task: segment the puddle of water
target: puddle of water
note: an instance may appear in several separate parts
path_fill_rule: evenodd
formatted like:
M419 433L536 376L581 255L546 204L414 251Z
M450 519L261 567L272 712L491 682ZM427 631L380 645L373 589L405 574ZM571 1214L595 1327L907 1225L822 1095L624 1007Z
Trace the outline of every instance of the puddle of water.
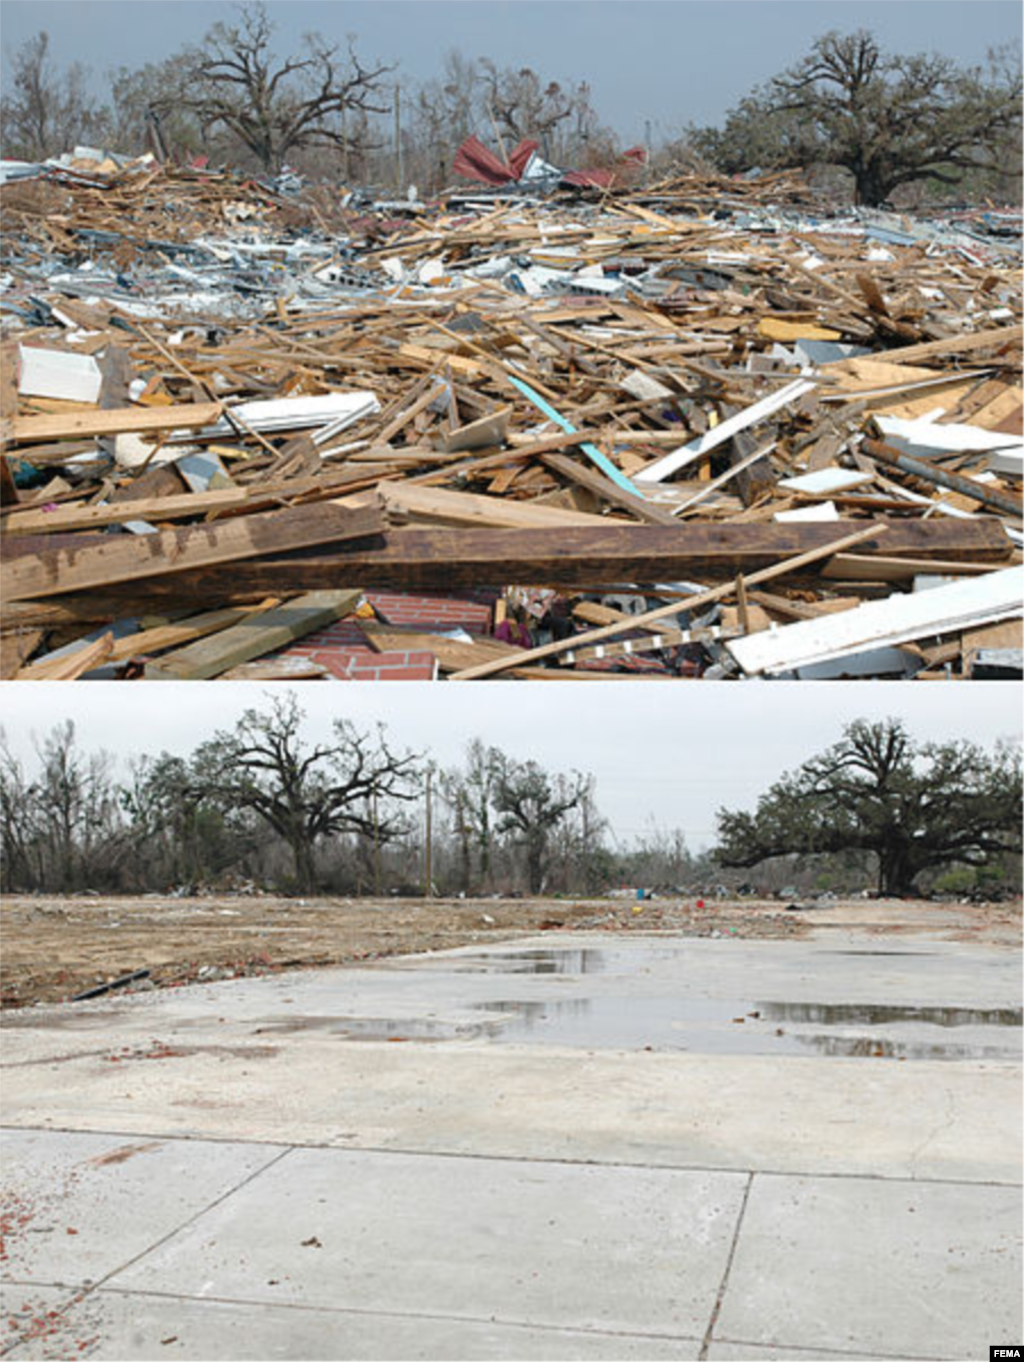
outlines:
M1022 1010L909 1007L856 1004L812 1004L771 1001L749 1002L726 999L598 998L538 1001L511 1000L477 1005L481 1010L501 1013L508 1021L490 1038L499 1043L539 1043L572 1047L645 1049L707 1053L808 1054L907 1059L1018 1059ZM898 1031L896 1035L848 1035L838 1028L875 1027ZM951 1039L949 1028L972 1028L971 1034Z
M332 1016L315 1016L283 1019L257 1028L252 1035L295 1033L321 1030L348 1040L381 1041L427 1041L480 1038L492 1034L501 1024L497 1022L453 1023L421 1018L393 1019L389 1018Z
M934 957L935 952L904 950L856 949L843 949L827 952L828 954L847 956L890 957L909 957L917 959Z
M85 1003L80 1010L69 1011L40 1018L34 1007L3 1013L2 1028L16 1028L58 1030L73 1030L106 1029L112 1021L122 1018L121 1012L108 1009L91 1011Z
M921 1022L942 1027L980 1026L1020 1027L1024 1016L1020 1008L973 1009L958 1007L937 1007L850 1003L830 1004L768 1001L754 1005L766 1019L834 1025L874 1025L895 1022Z
M637 947L619 950L602 948L558 949L534 949L516 952L482 952L427 961L416 959L405 966L419 971L426 967L437 972L466 973L546 975L555 974L638 973L655 961L678 959L681 951L677 949ZM387 962L387 967L393 968L396 962Z

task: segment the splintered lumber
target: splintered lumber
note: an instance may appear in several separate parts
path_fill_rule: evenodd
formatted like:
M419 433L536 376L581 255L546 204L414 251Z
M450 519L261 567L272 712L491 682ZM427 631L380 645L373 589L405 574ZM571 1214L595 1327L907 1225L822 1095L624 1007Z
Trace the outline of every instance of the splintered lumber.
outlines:
M938 355L957 354L988 348L1001 348L1013 344L1020 344L1024 337L1024 326L1018 324L1014 326L991 328L986 330L898 348L886 351L885 360L891 363L915 363L922 359L930 359Z
M113 646L113 634L109 632L92 642L30 668L24 668L16 675L15 680L72 680L99 666L109 659Z
M66 414L14 417L10 423L11 439L18 443L30 443L61 439L75 439L133 433L154 433L179 429L195 429L214 424L222 414L223 406L219 401L158 407L136 406L106 410L78 411Z
M86 537L82 547L47 549L6 559L0 571L0 587L5 600L16 601L180 573L190 569L205 568L302 547L371 536L381 531L385 523L379 504L350 509L328 504L250 515L234 521L143 535L105 537L99 542Z
M728 642L728 649L745 672L774 674L841 658L871 649L890 647L909 640L935 636L1024 614L1024 568L1012 567L979 577L879 601L868 601L851 610L797 623Z
M11 511L3 518L2 525L5 532L13 535L68 532L104 528L108 526L151 518L162 521L187 518L204 514L229 511L244 507L252 501L249 493L243 488L224 488L203 493L185 493L135 500L126 500L104 505L75 505L48 510L25 508Z
M147 680L186 680L211 678L286 645L296 639L317 629L326 627L355 608L363 594L358 590L313 592L248 619L147 665L145 675Z
M609 588L667 604L661 626L593 614L591 624L629 631L607 646L577 617L561 669L489 640L436 642L444 672L587 680L589 659L648 653L643 670L680 673L669 651L685 641L698 671L736 671L724 639L766 624L752 585L763 570L785 577L772 618L815 617L871 600L898 604L916 576L982 580L1022 558L1019 216L969 207L944 220L909 210L907 232L836 217L791 174L738 182L690 173L583 198L546 193L492 207L470 194L415 207L415 222L397 223L389 203L344 204L324 186L282 194L232 176L81 160L3 186L3 238L13 304L0 354L0 532L4 673L78 666L104 632L115 633L103 668L134 678L132 661L231 641L228 632L300 594L374 588L447 593L467 587L497 589L515 618L550 598ZM879 666L971 675L962 640L885 650ZM279 678L325 670L302 659L271 655L229 665L216 676ZM726 607L682 629L695 590ZM124 297L120 272L147 306L142 324ZM873 674L868 654L825 669ZM894 463L865 439L898 448Z
M0 679L10 679L23 667L26 660L42 642L45 636L45 631L37 628L27 628L4 634L0 638Z
M735 582L728 582L721 586L707 589L634 617L604 626L566 640L556 640L549 644L521 651L517 660L520 665L587 647L618 635L631 628L641 629L685 610L692 610L722 599L735 591ZM788 575L829 557L835 552L862 545L880 533L877 526L869 526L857 532L844 536L832 544L809 550L748 575L746 581L747 588L777 577ZM507 669L507 664L498 661L470 668L453 676L453 680L467 680L481 678Z
M880 555L840 554L835 555L821 571L821 578L861 582L872 581L903 581L921 574L948 576L972 576L992 572L992 563L915 558L911 557L899 558Z
M628 512L645 523L672 525L677 523L669 512L645 499L637 497L625 491L595 470L586 468L567 456L555 453L541 455L542 462L553 471L591 492L611 504Z

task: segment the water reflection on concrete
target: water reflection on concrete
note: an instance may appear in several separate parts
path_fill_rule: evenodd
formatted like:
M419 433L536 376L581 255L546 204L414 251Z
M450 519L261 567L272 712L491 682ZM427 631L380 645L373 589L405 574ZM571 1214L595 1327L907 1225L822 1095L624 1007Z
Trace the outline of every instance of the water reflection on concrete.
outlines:
M489 1038L498 1043L536 1043L593 1049L683 1050L724 1054L803 1054L899 1060L1019 1060L1024 1052L1017 1029L1024 1025L1024 1009L891 1004L887 1002L821 1002L637 994L629 997L597 992L591 997L561 998L513 997L475 1004L479 1011L500 1017L502 1024ZM570 974L634 977L664 959L678 960L686 945L662 948L637 944L622 948L479 953L461 960L477 970L515 975ZM915 951L869 951L870 955L917 956Z
M912 1060L1013 1060L1020 1057L1022 1009L906 1006L854 1003L810 1003L781 1001L637 996L538 1000L508 999L476 1005L482 1010L502 1014L506 1023L490 1038L499 1043L535 1043L588 1048L616 1048L746 1054L808 1054Z
M338 1015L270 1018L258 1033L321 1029L343 1040L543 1044L584 1049L934 1060L1020 1060L1022 1008L859 1001L814 1001L736 996L764 975L749 969L711 975L686 940L662 944L639 940L598 946L483 950L386 962L386 970L412 970L432 980L428 993L439 1016ZM934 998L936 971L945 969L940 954L901 950L827 951L830 956L862 954L899 956L897 997L910 991L912 958L918 958ZM822 976L799 974L800 993L812 977L823 991L850 985L849 970L836 976L833 965ZM458 976L490 975L508 978L507 985L459 983ZM860 987L877 973L852 966ZM771 989L786 989L773 969ZM717 983L728 996L707 996ZM885 990L891 996L896 986L888 973ZM496 999L487 996L497 986L502 992Z

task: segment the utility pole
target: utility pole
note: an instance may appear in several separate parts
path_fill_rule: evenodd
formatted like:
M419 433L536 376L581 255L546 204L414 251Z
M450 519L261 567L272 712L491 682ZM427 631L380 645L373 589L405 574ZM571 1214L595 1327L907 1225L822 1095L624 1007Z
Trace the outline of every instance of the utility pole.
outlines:
M426 807L425 830L425 877L424 894L429 900L433 895L432 856L432 784L433 764L428 764L426 771Z
M401 194L403 177L401 134L401 110L400 87L396 82L394 89L394 152L396 193Z
M373 842L375 897L380 898L382 893L381 884L381 864L377 796L376 789L372 795Z

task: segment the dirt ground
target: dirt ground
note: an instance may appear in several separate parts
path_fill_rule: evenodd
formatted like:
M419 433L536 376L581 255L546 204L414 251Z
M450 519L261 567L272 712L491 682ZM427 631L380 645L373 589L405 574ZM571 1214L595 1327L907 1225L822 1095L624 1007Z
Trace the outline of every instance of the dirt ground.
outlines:
M267 895L184 898L154 895L134 898L9 896L0 901L0 1004L4 1008L59 1001L142 969L150 976L129 986L144 989L274 972L280 969L361 963L386 957L510 939L546 930L665 931L688 936L793 937L827 925L900 933L937 929L952 939L982 939L1016 945L1020 936L1020 905L946 905L909 901L840 900L792 907L784 902L753 900L654 899L641 905L632 900L486 899L464 900L287 899Z

